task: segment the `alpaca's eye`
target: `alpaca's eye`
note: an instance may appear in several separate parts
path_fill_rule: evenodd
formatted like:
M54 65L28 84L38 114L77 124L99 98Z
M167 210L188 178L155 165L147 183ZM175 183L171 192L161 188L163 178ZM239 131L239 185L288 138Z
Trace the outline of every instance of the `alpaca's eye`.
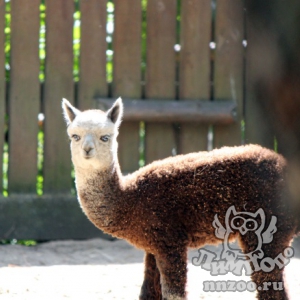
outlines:
M76 142L80 140L80 136L76 135L75 133L73 136L72 134L72 137Z
M101 141L106 142L108 141L110 136L108 135L103 135L105 136L101 136L100 139Z

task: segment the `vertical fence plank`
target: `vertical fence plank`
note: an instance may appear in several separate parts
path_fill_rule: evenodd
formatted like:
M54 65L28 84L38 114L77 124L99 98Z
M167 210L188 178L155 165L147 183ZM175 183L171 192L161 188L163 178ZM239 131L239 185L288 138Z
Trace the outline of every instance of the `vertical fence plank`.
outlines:
M73 102L74 93L73 76L73 24L74 0L46 0L46 54L45 77L44 102L45 122L44 178L44 192L69 192L71 187L71 168L70 153L67 138L65 125L62 118L61 101L63 97Z
M270 37L264 32L262 33L261 25L255 23L255 18L250 19L246 15L246 32L247 38L246 61L246 90L245 113L245 142L258 144L273 149L274 147L274 133L270 127L271 127L259 104L259 100L257 90L260 79L265 79L264 77L271 70L273 55L270 55L270 50L273 46L271 41L270 45L269 37L272 42L272 37Z
M192 99L199 99L208 100L210 97L210 53L209 44L211 37L211 5L210 1L187 0L181 2L181 33L180 42L181 46L180 57L180 69L179 96L181 100ZM181 124L179 141L180 145L179 149L181 153L188 153L207 149L207 142L208 126L193 124Z
M40 0L34 0L27 2L20 0L11 0L11 66L9 110L10 115L9 122L9 176L8 180L10 193L34 193L36 189L37 163L37 136L38 128L37 117L39 110L39 100L40 94L39 85L39 10Z
M153 0L148 2L147 9L147 54L146 77L146 97L154 99L156 98L163 99L175 99L175 54L174 47L176 40L176 6L177 2L172 0ZM163 158L172 155L172 149L177 148L175 134L172 124L149 123L146 126L146 162L148 163L154 160Z
M141 29L142 13L140 0L125 1L121 0L115 0L115 26L113 40L114 53L113 60L114 64L113 73L113 97L136 98L141 98ZM139 168L139 122L124 122L120 129L120 134L118 138L120 147L119 152L120 165L124 173L132 172Z
M230 99L236 102L237 106L237 114L235 123L227 126L214 126L214 147L218 148L225 145L232 146L241 144L242 140L241 124L243 111L243 56L244 50L243 46L244 30L244 17L243 2L238 0L230 1L217 1L215 35L216 45L214 65L214 96L216 101L221 101L225 99Z
M107 96L106 65L106 6L107 0L80 0L81 22L81 32L80 55L80 77L78 95L78 106L80 110L90 109L95 106L95 101L92 100L96 97Z
M5 63L4 44L5 38L4 34L5 20L5 1L3 0L0 3L0 50L1 48L0 55L0 171L0 194L2 194L3 184L3 168L2 170L3 162L3 155L4 137L5 115L6 108L5 101Z

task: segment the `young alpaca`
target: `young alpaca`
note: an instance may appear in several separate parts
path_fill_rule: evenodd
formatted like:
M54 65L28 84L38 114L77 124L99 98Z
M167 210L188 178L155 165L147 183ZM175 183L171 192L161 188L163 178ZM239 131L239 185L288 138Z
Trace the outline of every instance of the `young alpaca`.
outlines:
M145 275L139 299L186 299L185 287L187 278L187 247L201 247L207 244L216 244L222 242L215 234L214 222L216 213L220 224L224 224L226 211L233 206L236 212L255 213L262 208L268 225L273 215L277 217L277 231L274 235L272 243L262 244L261 249L266 257L274 258L288 246L294 234L299 228L295 218L283 198L283 190L285 167L285 159L272 151L253 145L180 155L155 162L127 176L122 176L117 157L117 137L123 111L122 101L120 97L106 113L100 110L90 110L82 112L75 108L65 99L62 104L65 118L68 126L67 131L71 141L72 160L75 168L77 193L80 204L84 212L93 224L105 232L119 238L125 239L135 246L145 250ZM257 238L250 229L247 233L233 232L229 240L237 238L244 253L255 252ZM270 273L257 270L252 273L252 279L259 287L264 282L283 282L282 270L276 267ZM285 290L258 291L258 299L286 299Z

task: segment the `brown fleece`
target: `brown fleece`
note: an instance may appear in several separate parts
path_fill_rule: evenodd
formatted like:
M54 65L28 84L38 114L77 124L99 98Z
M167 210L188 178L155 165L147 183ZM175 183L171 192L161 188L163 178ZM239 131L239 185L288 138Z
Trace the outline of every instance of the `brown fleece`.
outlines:
M274 258L288 246L296 230L297 222L285 199L284 188L285 183L286 163L283 157L270 150L254 145L242 146L176 156L154 162L130 175L122 177L117 161L111 170L91 174L86 180L85 188L78 191L82 207L87 216L98 228L117 237L122 238L146 252L145 263L145 279L141 290L140 299L185 299L186 295L185 287L187 278L187 247L202 247L206 244L217 244L223 241L215 237L215 229L212 225L216 213L222 225L225 223L225 213L232 204L238 212L255 212L260 208L264 209L267 225L273 215L277 217L277 231L274 235L274 240L269 244L263 244L264 257ZM272 273L254 272L251 279L258 285L266 281L282 281L282 270L275 268ZM244 235L236 234L243 251L247 253L255 249L256 238L249 232ZM285 291L258 291L258 299L287 299Z

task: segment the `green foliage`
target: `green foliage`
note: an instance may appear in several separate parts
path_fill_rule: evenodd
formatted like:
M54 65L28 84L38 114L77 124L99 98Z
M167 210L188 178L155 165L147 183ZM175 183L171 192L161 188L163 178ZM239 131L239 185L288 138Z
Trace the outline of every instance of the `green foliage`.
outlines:
M274 137L274 150L277 154L278 152L278 141L276 137Z
M43 173L43 162L44 144L44 132L40 129L39 134L38 132L38 137L37 162L37 167L38 171L36 188L37 192L37 195L41 196L43 193L43 180L44 182Z
M9 159L8 150L8 143L6 143L4 144L3 155L3 190L2 192L3 196L7 197L8 195L8 163Z
M6 2L5 5L6 14L5 15L5 30L4 28L5 36L4 46L5 50L5 70L6 80L9 81L10 77L10 52L11 46L10 42L11 38L11 31L10 27L11 23L10 4L10 2Z
M145 81L146 60L146 40L147 32L146 34L147 26L147 0L142 0L142 32L141 36L142 44L142 60L141 65L142 77Z
M29 246L33 246L37 245L37 241L33 240L15 240L17 239L7 240L4 239L0 240L0 245L18 245Z
M73 72L74 80L75 82L79 81L79 68L80 48L80 20L81 14L79 10L74 13L74 18L73 37L73 45L74 61L74 65Z
M242 144L245 144L245 122L243 119L241 122L241 136L242 134L241 138Z
M140 122L139 131L140 140L139 151L139 166L142 167L145 165L145 122Z
M112 1L108 1L107 4L107 26L106 24L107 32L107 36L106 38L107 44L106 59L107 57L106 68L106 73L107 83L111 83L113 79L113 41L114 21L114 4Z
M43 2L40 4L40 23L39 42L39 49L40 67L40 71L39 78L41 82L43 82L45 78L45 65L46 51L45 46L46 48L46 7L44 3L42 3L45 1L41 1Z

